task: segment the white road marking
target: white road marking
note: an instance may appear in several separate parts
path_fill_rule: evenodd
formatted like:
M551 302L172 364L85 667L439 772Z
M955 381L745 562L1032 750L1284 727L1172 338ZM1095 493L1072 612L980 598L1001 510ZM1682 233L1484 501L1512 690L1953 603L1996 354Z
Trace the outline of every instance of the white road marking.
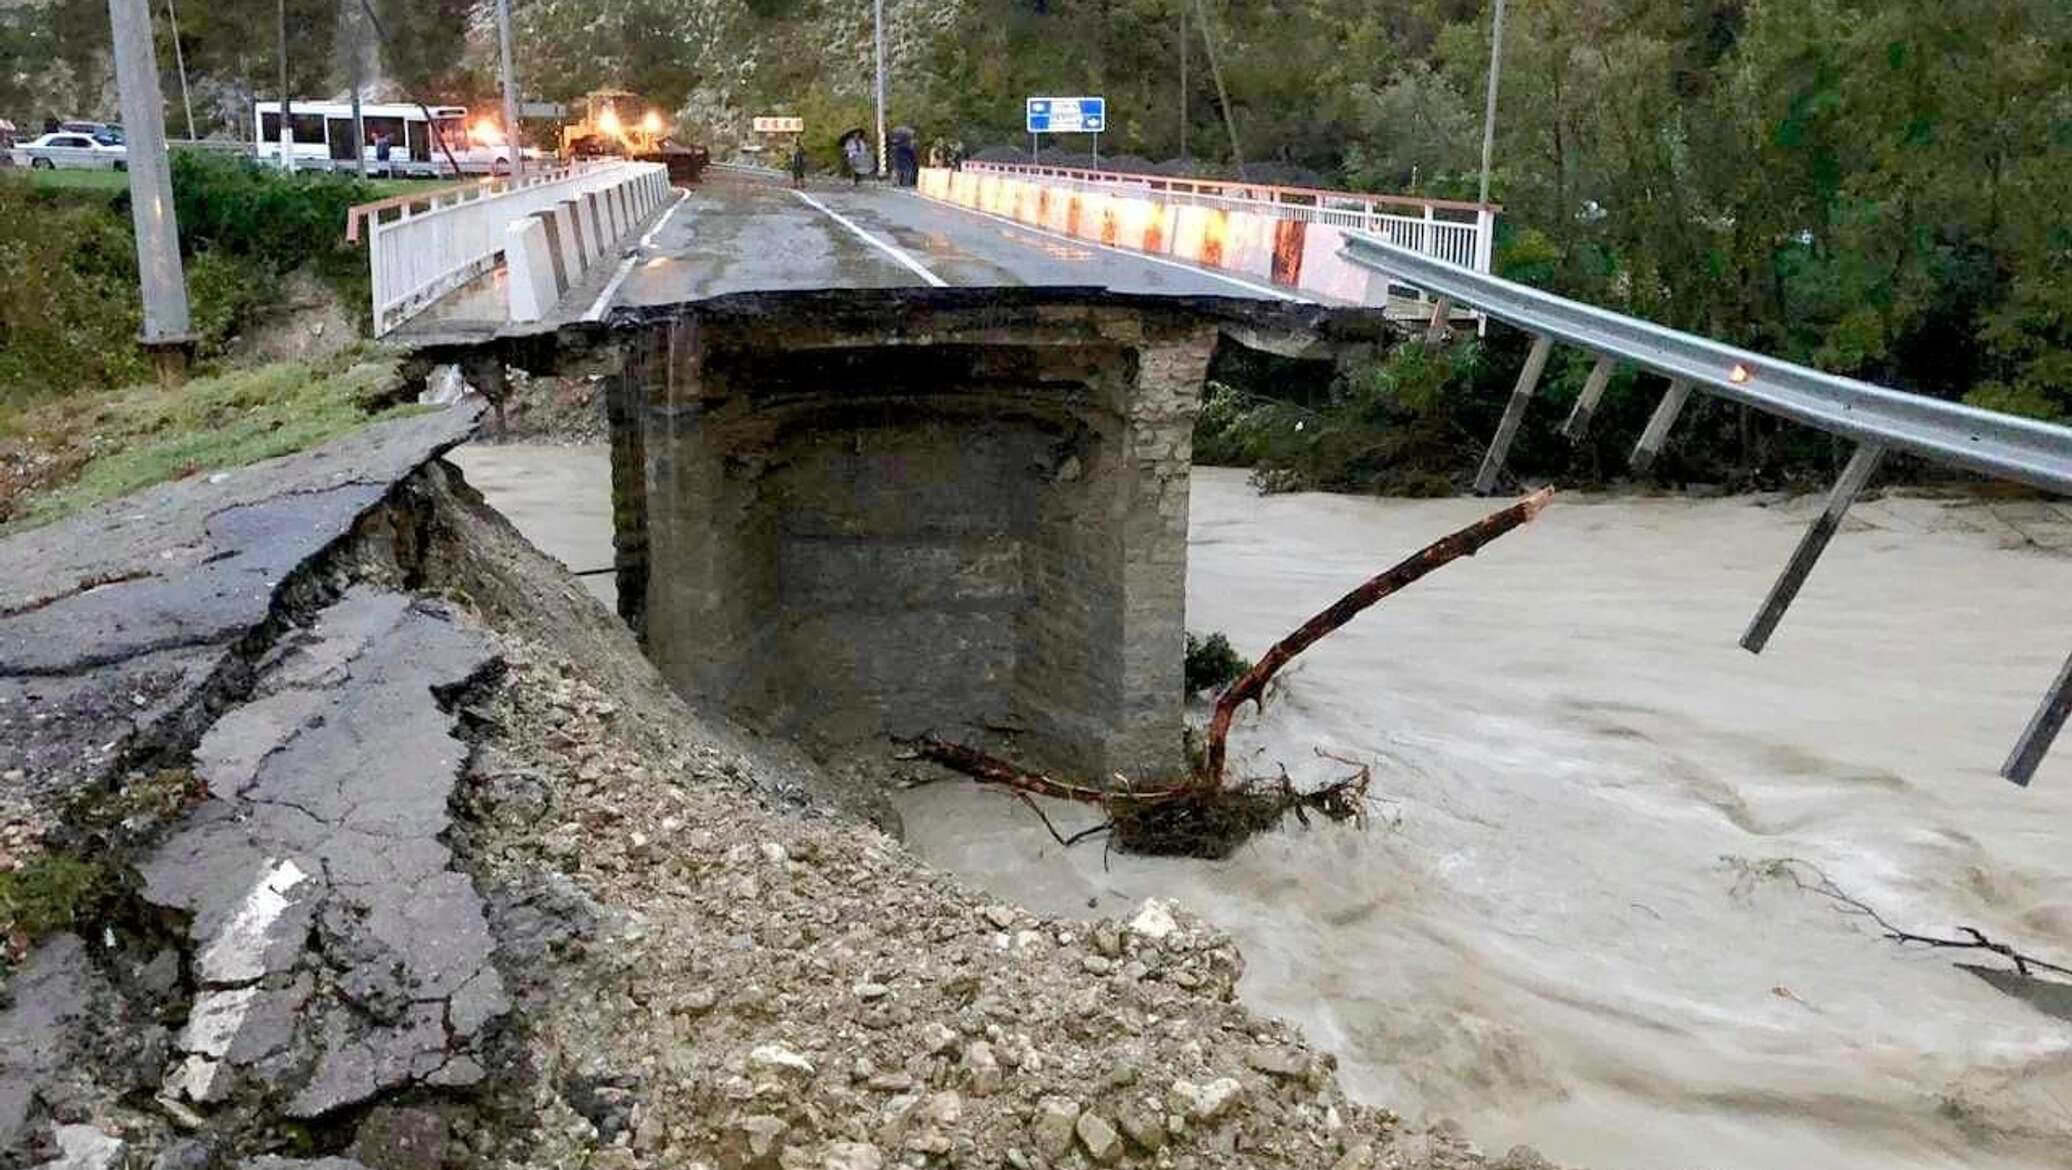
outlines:
M229 922L225 924L199 957L197 965L202 980L213 985L253 981L266 974L265 957L273 927L291 905L288 894L308 877L293 860L284 860L265 868Z
M947 287L948 282L939 277L903 251L871 235L855 223L803 191L794 189L793 193L806 203L827 215L867 243L881 250L916 274L933 287Z
M587 321L600 321L642 252L651 245L657 235L687 199L689 191L678 189L676 201L642 237L636 249L625 256L613 277L581 319Z
M1087 240L1023 223L1008 217L925 196L916 196L932 204L991 220L1022 231L1072 244L1094 248L1153 263L1221 281L1260 295L1297 303L1319 303L1309 298L1293 294L1269 285L1263 285L1211 269L1128 248Z

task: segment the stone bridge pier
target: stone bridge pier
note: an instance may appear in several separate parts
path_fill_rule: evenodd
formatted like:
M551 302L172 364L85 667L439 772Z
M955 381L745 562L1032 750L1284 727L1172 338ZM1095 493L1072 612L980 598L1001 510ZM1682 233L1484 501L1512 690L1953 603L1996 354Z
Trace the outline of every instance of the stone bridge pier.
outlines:
M699 302L648 322L627 351L612 403L622 609L666 678L689 696L718 703L757 725L827 743L932 731L954 738L1012 731L1021 756L1087 776L1168 774L1183 767L1181 703L1191 433L1219 328L1198 314L1154 303L1104 304L1050 296L1006 297L997 292L985 299L833 295L768 303Z

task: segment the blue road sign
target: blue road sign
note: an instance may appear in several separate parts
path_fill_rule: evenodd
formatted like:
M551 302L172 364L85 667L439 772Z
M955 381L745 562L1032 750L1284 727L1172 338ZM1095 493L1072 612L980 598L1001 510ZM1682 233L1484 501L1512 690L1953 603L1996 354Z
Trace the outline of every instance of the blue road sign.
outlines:
M1101 97L1033 97L1026 100L1027 131L1033 134L1058 133L1101 133L1105 128L1105 99Z

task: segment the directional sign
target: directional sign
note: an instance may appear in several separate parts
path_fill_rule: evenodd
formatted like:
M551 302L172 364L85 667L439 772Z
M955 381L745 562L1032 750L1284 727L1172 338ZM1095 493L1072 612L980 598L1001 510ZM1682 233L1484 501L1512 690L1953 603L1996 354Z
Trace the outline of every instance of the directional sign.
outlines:
M802 133L804 129L804 118L794 116L755 116L753 120L753 129L760 133Z
M1027 100L1027 129L1031 134L1056 133L1101 133L1105 128L1105 99L1101 97L1032 97Z

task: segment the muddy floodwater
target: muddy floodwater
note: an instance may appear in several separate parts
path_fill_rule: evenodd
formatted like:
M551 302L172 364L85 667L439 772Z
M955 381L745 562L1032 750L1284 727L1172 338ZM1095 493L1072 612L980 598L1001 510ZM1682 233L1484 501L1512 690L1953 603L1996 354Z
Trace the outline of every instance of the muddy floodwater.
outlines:
M1241 994L1336 1054L1349 1092L1412 1117L1452 1117L1487 1150L1528 1142L1555 1160L1608 1170L2072 1166L2072 996L1962 969L1990 957L1893 945L1868 922L1784 875L1825 876L1900 926L1941 935L1967 924L2072 966L2072 744L2063 744L2024 791L1994 773L2072 644L2072 509L1889 497L1858 505L1762 657L1734 645L1817 502L1571 497L1524 529L1386 602L1302 656L1266 714L1241 719L1232 759L1249 771L1322 781L1349 770L1317 750L1371 763L1375 814L1367 827L1283 831L1215 864L1106 855L1097 841L1061 851L1023 805L954 780L904 792L899 805L913 849L998 895L1054 913L1119 914L1145 896L1174 897L1236 935L1249 963ZM1490 509L1476 500L1402 501L1251 493L1239 472L1204 470L1193 495L1188 624L1255 654L1360 579ZM570 540L607 492L601 458L578 449L492 448L463 455L471 479L546 548L607 548ZM1052 807L1059 828L1092 823L1082 809Z

